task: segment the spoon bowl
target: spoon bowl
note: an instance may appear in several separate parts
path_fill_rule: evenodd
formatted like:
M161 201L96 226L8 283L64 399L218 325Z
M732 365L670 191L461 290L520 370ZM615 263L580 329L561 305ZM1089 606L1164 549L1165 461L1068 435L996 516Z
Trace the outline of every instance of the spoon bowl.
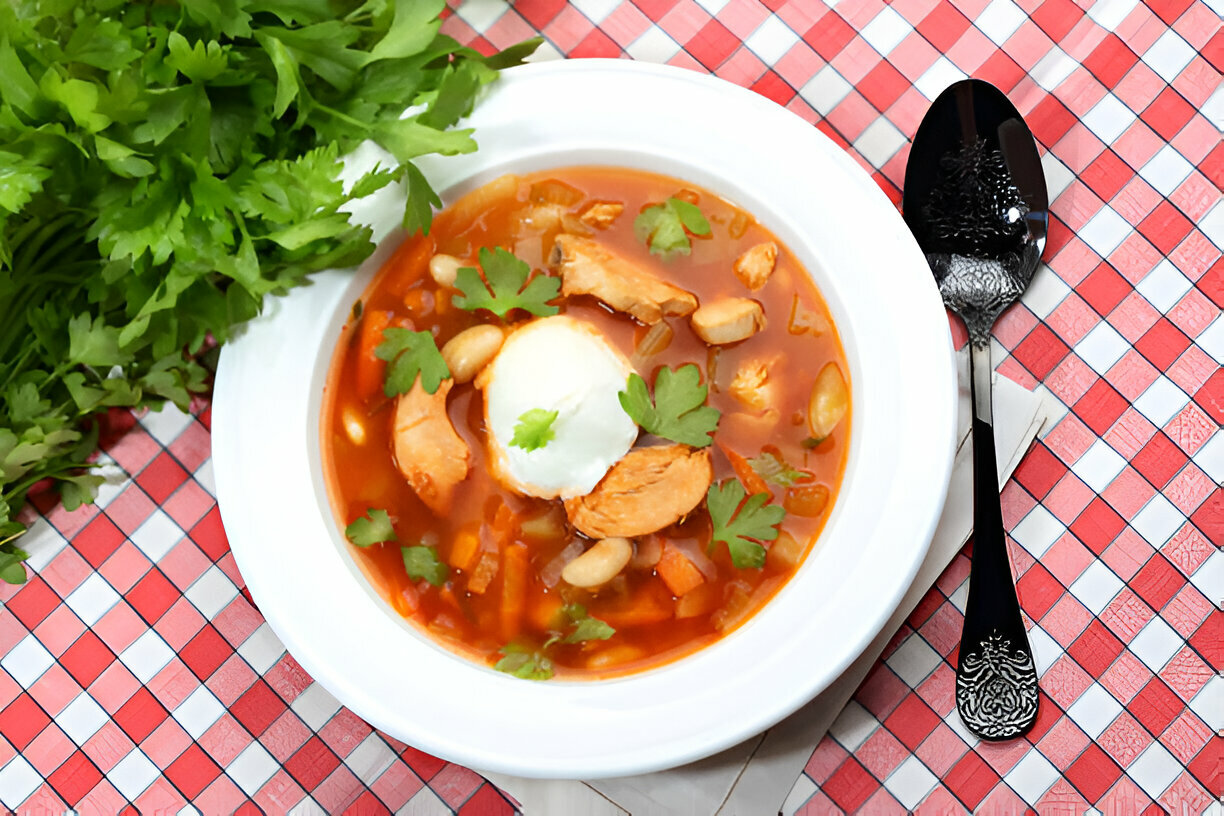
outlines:
M903 197L904 218L925 255L947 308L963 319L970 337L970 379L974 414L972 424L974 459L974 547L957 673L956 699L958 712L968 728L983 739L1004 740L1024 735L1036 721L1038 699L1037 676L1010 569L999 500L992 422L990 332L1001 313L1020 298L1040 264L1048 225L1048 194L1034 138L1017 110L1000 90L982 80L968 79L949 86L934 102L918 128L907 165Z

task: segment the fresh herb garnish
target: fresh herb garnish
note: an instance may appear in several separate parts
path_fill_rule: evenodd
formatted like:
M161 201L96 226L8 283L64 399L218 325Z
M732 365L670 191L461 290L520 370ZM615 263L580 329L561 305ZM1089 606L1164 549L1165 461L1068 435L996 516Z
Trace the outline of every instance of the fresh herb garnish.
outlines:
M419 373L423 387L428 394L435 394L442 380L452 376L431 334L426 331L416 332L400 328L388 328L383 331L384 340L375 349L375 356L388 362L383 393L390 398L410 391Z
M556 433L552 426L558 416L558 411L552 411L536 408L524 412L519 418L514 430L510 445L519 447L529 452L542 448L555 438Z
M494 669L522 679L535 680L548 680L554 675L552 662L538 651L534 651L520 644L512 643L503 647L499 652L504 656L493 665Z
M633 420L648 432L667 439L696 447L704 447L710 445L720 417L720 411L705 404L709 388L700 383L700 371L695 364L686 364L675 370L664 367L659 372L655 380L653 404L644 379L635 373L630 375L626 390L618 393L621 406Z
M512 309L519 308L538 316L549 316L559 313L559 307L547 303L559 295L561 279L544 274L532 276L530 266L499 246L492 251L482 246L479 251L479 262L485 278L473 267L463 267L458 270L455 285L463 294L453 296L452 301L455 306L470 311L486 309L503 318Z
M448 567L438 559L436 548L431 546L414 545L401 548L403 562L409 578L416 580L424 579L434 586L441 586L446 580L449 573Z
M429 153L462 154L476 149L471 130L451 130L499 69L519 63L540 43L536 39L486 58L439 31L445 0L296 2L59 2L32 0L0 6L0 359L0 580L24 581L15 538L25 526L16 520L31 487L50 478L67 504L91 500L92 477L83 473L98 442L88 417L112 407L148 407L171 401L184 411L209 382L202 360L213 340L225 343L234 327L257 314L265 296L299 285L315 270L356 265L373 251L370 229L351 222L344 205L402 178L409 189L402 225L409 233L428 228L438 197L410 160ZM339 179L343 156L368 139L380 144L399 162L367 172L348 187ZM31 387L41 408L32 414L23 392Z
M564 615L573 627L572 631L561 638L561 642L570 644L594 640L606 640L615 634L615 629L604 621L590 616L584 606L580 604L570 604L563 608Z
M649 244L651 253L665 256L673 253L688 254L692 251L690 234L701 236L709 235L711 231L710 224L697 206L679 198L671 197L663 203L645 208L634 221L634 231L638 239Z
M711 485L707 494L707 504L713 525L712 545L719 540L727 545L735 568L763 568L767 552L759 542L773 540L778 537L778 526L785 516L785 510L779 506L765 503L772 497L767 493L759 493L745 499L747 491L737 479L730 479Z
M828 437L827 436L815 437L809 437L804 438L801 442L801 446L806 449L810 450L815 448L825 441Z
M767 448L762 451L761 455L747 460L752 469L767 482L784 487L789 487L809 478L809 474L793 468L777 453Z
M366 516L357 518L345 528L345 536L355 545L361 547L368 547L379 543L397 540L388 512L382 509L370 508Z

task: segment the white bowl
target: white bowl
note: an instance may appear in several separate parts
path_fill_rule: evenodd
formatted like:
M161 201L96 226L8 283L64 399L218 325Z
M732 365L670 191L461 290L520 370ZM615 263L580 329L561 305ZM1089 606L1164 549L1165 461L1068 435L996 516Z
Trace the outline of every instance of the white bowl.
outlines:
M923 257L894 207L858 165L814 128L765 98L720 80L679 69L623 61L579 60L508 69L471 117L481 149L472 155L420 162L447 202L503 173L579 164L620 165L668 174L716 191L749 211L788 245L813 276L831 310L847 353L852 391L852 435L843 486L817 548L777 596L735 633L692 655L647 673L598 682L526 682L474 664L434 644L393 612L361 575L332 516L320 466L320 400L329 364L344 318L396 241L390 238L360 270L323 272L308 286L276 299L222 351L213 404L213 459L222 516L239 568L264 616L303 668L372 726L430 753L470 767L530 777L589 778L643 773L689 762L730 746L776 723L829 685L869 644L900 601L928 548L943 502L954 452L955 372L945 314Z

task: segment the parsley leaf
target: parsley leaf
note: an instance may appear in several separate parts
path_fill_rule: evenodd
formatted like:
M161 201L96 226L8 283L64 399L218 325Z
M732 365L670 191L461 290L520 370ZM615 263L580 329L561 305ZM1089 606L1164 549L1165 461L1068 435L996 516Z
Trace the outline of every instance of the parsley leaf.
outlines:
M483 246L479 251L479 264L484 273L484 279L474 267L459 268L455 285L464 294L453 296L452 301L456 307L471 311L484 308L503 318L513 308L520 308L538 316L549 316L559 313L559 307L547 303L559 295L561 279L541 273L531 278L531 267L500 246L491 251Z
M809 478L809 474L793 468L774 450L767 448L758 456L747 460L752 469L767 482L784 487L789 487Z
M522 645L512 643L505 646L499 651L503 656L492 668L522 679L535 680L548 680L554 675L552 662L537 651L533 651Z
M626 390L618 393L621 406L630 417L648 432L673 441L697 447L704 447L710 445L720 417L720 411L705 404L708 388L700 383L700 372L696 364L686 364L675 370L663 367L656 377L653 404L643 378L634 373L629 376Z
M443 379L449 378L451 374L431 334L426 331L416 332L400 328L388 328L383 331L384 340L375 348L375 356L388 362L383 394L390 398L410 391L419 373L425 392L435 394Z
M665 256L675 253L688 255L691 251L690 234L701 236L709 235L711 231L709 223L698 207L681 199L670 197L663 203L645 208L634 221L634 231L637 239L649 244L651 253Z
M560 641L569 644L595 640L607 640L617 631L603 620L589 616L584 606L580 604L571 604L563 607L563 612L573 626L573 630Z
M402 556L405 568L409 577L414 580L424 579L434 586L441 586L446 580L449 573L447 565L439 561L435 547L419 545L401 547Z
M802 447L809 450L816 448L828 438L827 436L815 437L807 437L801 441Z
M345 535L355 546L366 547L379 543L397 540L388 512L382 509L371 508L367 512L367 516L357 518L345 528Z
M707 504L713 524L711 547L720 540L727 545L735 568L763 568L767 551L758 541L776 540L779 525L785 516L785 509L776 505L765 505L771 496L766 493L755 494L744 501L747 492L738 480L730 479L711 485L707 495Z
M558 410L550 411L537 408L526 411L520 416L516 425L510 445L519 447L529 452L542 448L555 438L556 433L552 426L558 416Z

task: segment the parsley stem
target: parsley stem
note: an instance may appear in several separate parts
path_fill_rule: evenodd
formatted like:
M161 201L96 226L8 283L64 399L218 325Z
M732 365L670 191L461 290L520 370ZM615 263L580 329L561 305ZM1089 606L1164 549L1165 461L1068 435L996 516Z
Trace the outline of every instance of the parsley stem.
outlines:
M334 109L315 101L314 108L332 116L348 124L366 131L370 131L373 129L368 123L362 122Z

